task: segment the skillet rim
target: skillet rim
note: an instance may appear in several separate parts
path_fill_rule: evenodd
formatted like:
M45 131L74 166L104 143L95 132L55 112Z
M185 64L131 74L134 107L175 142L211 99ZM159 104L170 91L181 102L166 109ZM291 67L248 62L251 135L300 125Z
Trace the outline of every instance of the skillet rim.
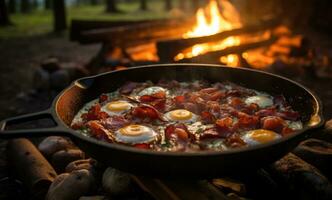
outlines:
M72 136L93 144L120 151L125 151L128 153L133 153L154 156L188 157L213 156L228 156L236 154L240 154L244 152L257 151L263 150L268 147L277 145L292 139L308 132L308 131L317 129L323 126L325 121L322 114L322 103L318 96L311 90L301 84L282 76L259 70L239 67L235 68L224 65L212 64L181 63L171 63L169 64L159 64L147 65L131 67L127 69L116 71L111 71L81 78L74 81L57 96L54 100L51 107L51 113L54 117L54 120L62 127L64 132L68 133ZM82 85L79 82L83 80L92 79L110 74L125 73L126 71L140 69L147 69L155 67L196 67L211 67L245 71L262 74L285 80L298 87L303 89L313 98L314 102L313 106L317 105L311 116L311 119L315 118L319 120L319 122L311 126L307 124L303 129L292 134L274 141L264 144L260 144L252 146L248 146L241 148L237 148L224 151L209 151L187 152L166 152L143 149L136 148L116 143L107 143L84 135L70 128L59 116L57 109L58 103L62 96L69 90L74 87L79 87L84 89Z

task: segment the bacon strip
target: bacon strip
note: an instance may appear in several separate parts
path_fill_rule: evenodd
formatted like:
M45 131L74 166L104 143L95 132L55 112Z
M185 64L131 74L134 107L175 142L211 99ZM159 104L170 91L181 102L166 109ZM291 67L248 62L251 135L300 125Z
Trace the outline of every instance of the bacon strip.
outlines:
M90 132L94 138L98 138L96 139L103 140L109 142L113 142L113 138L109 131L106 130L98 121L94 120L88 122L87 125L90 130Z
M99 120L108 118L109 116L106 112L102 112L101 109L101 108L100 104L97 104L93 106L89 109L88 113L86 113L82 114L82 118L85 122L93 120Z
M189 130L187 129L186 125L185 125L181 123L177 124L173 124L166 127L165 132L165 136L166 140L173 140L177 141L188 142L191 137L191 134Z
M164 117L163 117L162 113L161 113L153 107L149 105L143 104L139 106L134 108L131 112L131 114L135 117L142 119L146 119L155 120L165 121Z

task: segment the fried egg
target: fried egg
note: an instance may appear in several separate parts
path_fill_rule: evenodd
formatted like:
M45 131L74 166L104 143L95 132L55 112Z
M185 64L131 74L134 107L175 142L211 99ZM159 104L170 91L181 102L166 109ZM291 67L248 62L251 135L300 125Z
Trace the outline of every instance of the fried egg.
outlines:
M263 129L259 129L255 130L249 131L241 138L249 145L254 145L267 143L275 140L280 138L282 137L278 134L272 131Z
M256 104L261 108L263 108L268 107L273 105L273 100L268 96L258 95L260 96L255 96L247 97L249 98L245 99L245 103L248 105L252 104L250 103L254 103Z
M118 115L120 115L131 109L133 106L132 104L126 101L113 101L108 103L101 108L102 111L105 112L111 116Z
M120 129L114 133L114 137L117 142L128 144L143 144L149 143L153 141L157 138L157 133L151 128L146 126L140 125L129 125Z
M168 92L168 90L162 87L156 86L152 86L154 87L149 87L144 89L138 93L138 96L150 95L160 92L165 92L167 96Z
M167 120L175 122L192 123L196 122L198 120L198 116L191 112L187 110L183 109L178 109L176 110L175 110L168 112L164 115Z

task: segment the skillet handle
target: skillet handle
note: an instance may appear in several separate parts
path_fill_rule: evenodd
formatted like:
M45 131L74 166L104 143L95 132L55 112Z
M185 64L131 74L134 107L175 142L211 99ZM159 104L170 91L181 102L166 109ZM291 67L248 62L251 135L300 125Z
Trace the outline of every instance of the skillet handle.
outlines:
M44 111L28 114L15 117L6 119L0 122L0 139L8 139L24 137L40 137L44 136L61 135L66 135L66 133L63 128L56 123L58 122L55 121L53 116L49 110L45 110L47 111ZM54 124L52 127L46 128L29 128L25 129L25 128L12 129L8 130L7 128L13 125L18 125L24 123L29 123L33 124L33 121L37 120L41 120L42 119L48 119L52 120Z

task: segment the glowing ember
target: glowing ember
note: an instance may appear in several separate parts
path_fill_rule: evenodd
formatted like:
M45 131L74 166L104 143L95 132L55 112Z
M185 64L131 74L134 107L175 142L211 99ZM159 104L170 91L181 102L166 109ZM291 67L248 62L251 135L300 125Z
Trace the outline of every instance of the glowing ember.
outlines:
M208 52L221 50L231 46L235 46L240 45L240 41L241 42L239 37L229 37L224 40L214 43L207 43L194 45L192 48L185 50L183 51L185 52L180 53L175 57L175 61L181 60L185 58L191 58L199 55L204 54Z
M212 35L217 33L236 28L241 27L241 23L239 21L239 16L235 8L227 1L221 0L220 5L224 8L223 13L219 12L218 4L216 0L211 0L206 9L202 8L197 11L196 16L197 23L193 30L188 32L183 35L184 38L190 38L206 36ZM207 43L194 45L192 48L184 50L183 52L178 54L174 59L176 61L181 60L185 58L191 58L212 51L216 51L224 49L231 46L235 46L240 45L240 37L229 37L224 40L212 43ZM233 59L235 63L227 62L235 66L237 63L235 59ZM227 15L227 19L223 17ZM207 12L205 14L205 9Z
M223 56L220 58L220 62L226 64L227 66L234 67L238 67L239 65L240 60L239 59L238 55L234 54L230 54L226 56Z

